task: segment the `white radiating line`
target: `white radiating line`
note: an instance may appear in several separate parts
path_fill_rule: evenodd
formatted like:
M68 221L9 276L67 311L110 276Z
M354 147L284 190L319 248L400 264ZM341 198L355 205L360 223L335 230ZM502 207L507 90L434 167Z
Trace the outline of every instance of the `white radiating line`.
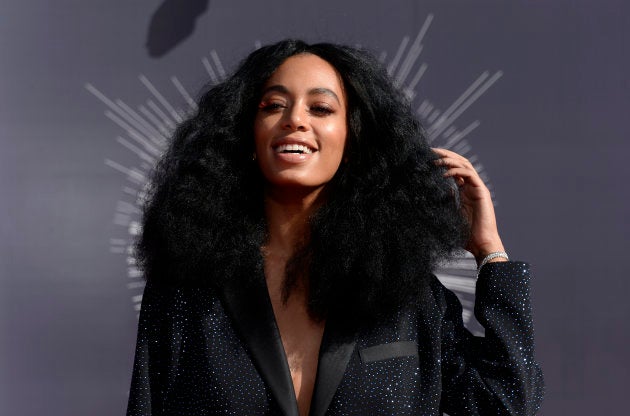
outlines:
M468 323L470 320L472 316L472 312L465 308L463 308L462 311L462 317L463 323Z
M488 179L487 175L484 173L478 173L479 176L482 180L485 183ZM484 166L480 164L476 164L478 165L474 165L474 166L476 170L481 168ZM490 190L490 187L487 188ZM491 193L492 195L492 192Z
M457 131L457 129L453 126L451 126L443 133L442 137L446 139L448 139L451 135Z
M127 271L127 274L129 278L138 278L142 276L142 271L135 267L129 267Z
M409 49L406 56L401 65L395 78L394 82L396 86L402 85L405 81L407 77L413 66L422 52L423 46L421 45L416 45L414 41L414 43Z
M205 56L202 60L202 62L211 79L213 84L218 84L219 80L209 61Z
M423 47L422 46L410 49L393 83L397 86L401 86L406 80L415 62L421 54Z
M463 130L455 134L446 142L444 146L445 148L449 149L475 129L480 125L480 121L476 120L468 126Z
M457 290L464 293L474 294L475 290L475 285L476 281L474 278L466 277L458 277L448 274L441 274L437 276L444 285L451 289Z
M446 271L457 270L459 274L460 273L466 272L470 272L472 277L472 273L476 272L476 262L472 262L472 264L469 264L469 262L463 262L460 264L454 264L444 267L446 266L441 266L437 269L439 274L439 272L447 273L446 272Z
M125 110L125 111L120 114L123 119L128 123L130 127L143 134L146 139L156 142L152 138L154 135L150 130L134 117L132 113L137 114L128 106L121 100L117 100L116 103L118 105ZM126 109L131 110L131 113L127 112Z
M440 273L435 273L436 277L449 289L454 290L465 293L471 294L475 294L475 288L476 280L471 278L465 277L459 277L448 274Z
M431 132L438 128L443 123L447 120L451 113L455 111L460 104L465 101L481 83L488 77L489 73L485 71L459 96L443 114L441 118L432 126L428 129Z
M434 110L432 114L427 118L428 123L433 123L441 113L437 108L436 110Z
M145 286L145 282L141 280L136 282L131 282L127 283L127 287L130 289L140 288L144 288Z
M147 78L147 77L141 74L139 77L140 80L145 86L164 107L168 111L175 121L179 123L183 121L183 120L175 109Z
M468 257L464 259L454 259L444 263L440 265L440 269L447 269L468 270L476 270L476 262L473 258L469 259Z
M126 175L129 179L138 184L144 184L146 181L146 176L141 172L136 169L131 169L124 166L114 161L109 159L105 159L105 164L110 167Z
M198 109L197 105L190 95L186 90L179 80L175 76L171 76L171 80L180 93L184 98L192 110L195 111Z
M455 276L448 274L438 272L436 275L440 280L443 278L450 283L448 284L461 286L463 287L474 288L476 283L475 279L471 279L470 277L463 277Z
M153 100L148 100L146 103L148 107L156 113L162 120L168 128L174 130L176 127L175 123L169 118L167 114L162 111Z
M105 116L111 119L115 123L121 127L130 137L134 139L144 147L148 151L152 153L157 156L161 154L160 150L154 145L145 137L140 134L136 131L124 121L114 114L109 111L105 112Z
M219 74L221 80L225 79L226 75L226 73L221 63L218 55L216 51L217 50L211 50L210 54L212 59Z
M139 111L152 123L155 128L157 128L164 137L170 136L171 132L162 121L158 120L159 119L144 106L139 106Z
M434 105L432 103L428 103L427 107L426 107L424 112L423 117L428 117L431 112L434 108Z
M433 133L437 136L446 128L451 124L479 98L483 94L502 76L502 72L498 71L489 79L476 91L451 115L443 122L441 126L437 128Z
M426 63L422 63L420 67L416 73L416 74L412 80L409 84L405 89L405 91L408 91L407 96L408 94L409 99L413 99L416 95L415 90L416 87L419 82L424 74L428 66Z
M141 149L119 136L118 138L117 136L117 141L125 147L138 155L141 159L153 164L158 160L154 157L145 152Z
M433 20L434 16L433 14L428 14L427 18L425 20L415 41L414 40L414 44L419 45L420 45Z
M422 115L426 109L429 105L429 102L425 99L420 105L417 109L416 112L417 114L422 116Z
M414 64L422 52L422 45L415 47L412 45L407 52L407 55L400 66L396 75L394 79L394 84L398 86L402 85L405 81Z
M449 282L450 276L447 275L438 277L443 285L449 289L449 290L467 294L471 295L475 295L475 288L468 285L460 285ZM473 280L472 278L467 280Z
M115 213L113 223L120 226L126 227L128 224L130 220L130 216L128 215L123 214L119 213Z
M378 61L382 64L384 63L387 57L387 53L386 51L382 51L379 56L378 59Z
M123 186L123 192L129 195L137 197L139 191L136 189L129 186Z
M257 39L258 40L255 40L254 44L255 50L257 50L261 48L262 46L261 41Z
M410 48L408 53L396 77L395 85L402 85L405 81L408 75L421 53L423 48L422 41L433 19L433 15L429 14Z
M141 211L138 207L133 204L126 201L118 201L116 209L116 211L125 214L139 214L142 212Z
M130 221L128 231L130 235L135 236L139 235L142 229L142 228L141 224L137 221Z
M416 111L418 115L419 115L423 118L426 118L431 111L433 110L434 106L428 100L424 100L421 104Z
M142 300L143 296L141 295L136 295L132 297L132 301L135 303L140 303Z
M133 119L130 115L131 113L126 112L127 109L133 111L120 100L115 103L107 97L91 84L87 83L85 86L86 89L96 97L114 112L109 114L117 114L129 123L135 126L135 128L139 130L143 130L142 125L139 125L139 122ZM123 129L128 130L128 128L123 127ZM117 117L118 121L121 119Z
M98 99L115 112L122 116L122 111L113 101L108 98L95 87L90 83L86 83L85 88Z
M391 76L392 76L396 68L409 41L409 37L405 36L402 40L398 50L394 58L390 64L387 69L387 73Z
M464 155L468 153L472 149L470 145L468 144L466 140L462 140L462 141L453 147L453 149L456 153L460 153L460 155Z
M147 137L152 141L158 145L163 146L165 141L166 141L166 137L152 125L148 122L139 114L133 109L121 100L117 100L116 103L122 107L131 116L136 120L144 127L144 131Z

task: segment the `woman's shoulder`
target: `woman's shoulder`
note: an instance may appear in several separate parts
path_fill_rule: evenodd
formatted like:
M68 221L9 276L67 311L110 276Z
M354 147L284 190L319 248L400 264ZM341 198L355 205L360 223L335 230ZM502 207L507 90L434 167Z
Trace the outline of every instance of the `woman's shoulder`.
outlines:
M217 297L217 292L216 288L209 284L205 284L197 282L190 282L173 279L174 280L164 280L150 279L146 281L142 297L142 310L150 309L166 311L176 309L184 309L199 303L212 303Z

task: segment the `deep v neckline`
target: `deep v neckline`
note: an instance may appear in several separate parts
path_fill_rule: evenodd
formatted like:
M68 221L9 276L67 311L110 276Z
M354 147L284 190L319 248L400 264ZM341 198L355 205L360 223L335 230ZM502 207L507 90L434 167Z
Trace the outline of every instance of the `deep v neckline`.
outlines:
M301 415L307 415L309 410L317 374L320 349L325 325L323 321L317 321L312 318L307 309L307 295L301 288L297 288L285 302L278 287L269 287L269 294L275 319L292 379L292 383L298 406Z
M269 295L262 267L256 279L248 279L252 284L244 285L243 280L236 278L230 279L222 288L222 303L236 330L251 356L253 363L285 416L299 416L298 408L289 366ZM330 317L325 325L319 351L318 363L309 416L323 416L327 409L342 378L356 344L356 337L340 336L341 333L334 323L334 317Z

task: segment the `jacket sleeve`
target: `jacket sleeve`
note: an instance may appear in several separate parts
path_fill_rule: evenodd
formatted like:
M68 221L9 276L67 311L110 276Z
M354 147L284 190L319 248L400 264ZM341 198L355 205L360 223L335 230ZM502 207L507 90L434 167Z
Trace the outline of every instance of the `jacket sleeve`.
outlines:
M178 318L181 314L177 305L182 302L177 302L178 292L175 288L154 284L148 282L144 290L139 320L134 363L127 410L127 416L155 416L164 414L164 403L169 391L170 382L174 376L173 372L176 367L181 337L181 325Z
M443 300L442 343L442 389L441 410L450 416L469 415L534 415L540 406L544 390L541 369L534 359L534 338L529 288L529 266L524 262L496 262L484 265L477 281L475 311L476 318L485 329L485 337L474 337L463 325L461 304L453 293L439 284Z

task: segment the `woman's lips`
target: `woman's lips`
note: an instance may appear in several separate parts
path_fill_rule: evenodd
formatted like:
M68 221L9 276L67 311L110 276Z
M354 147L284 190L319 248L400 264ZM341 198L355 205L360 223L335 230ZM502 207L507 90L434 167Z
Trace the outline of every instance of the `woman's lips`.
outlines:
M281 161L289 163L301 163L311 158L316 151L318 150L303 142L298 143L292 140L284 140L272 148L274 155Z
M274 155L278 160L289 163L301 163L306 161L313 157L313 152L308 153L286 152L274 152Z
M313 149L305 145L301 144L283 144L274 148L274 152L279 153L284 153L305 154L309 154L313 153Z

